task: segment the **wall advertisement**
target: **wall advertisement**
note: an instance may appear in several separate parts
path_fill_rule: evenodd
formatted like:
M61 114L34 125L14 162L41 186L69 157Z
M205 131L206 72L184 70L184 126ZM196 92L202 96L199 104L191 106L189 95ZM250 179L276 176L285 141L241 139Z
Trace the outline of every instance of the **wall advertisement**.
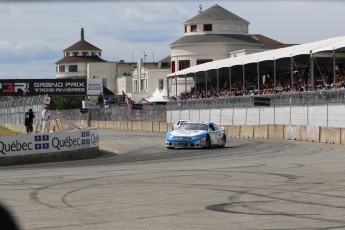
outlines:
M7 157L23 155L36 154L59 152L82 149L97 147L99 146L99 134L98 129L90 129L88 130L80 130L68 132L46 133L25 134L21 135L11 136L2 136L0 140L0 157Z
M103 94L103 80L98 78L94 78L96 79L87 79L87 95L100 95L101 91Z
M98 95L103 91L103 83L102 79L10 79L4 80L0 79L0 92L1 96L32 96L48 94L51 95L60 95L67 96L65 95L75 96Z

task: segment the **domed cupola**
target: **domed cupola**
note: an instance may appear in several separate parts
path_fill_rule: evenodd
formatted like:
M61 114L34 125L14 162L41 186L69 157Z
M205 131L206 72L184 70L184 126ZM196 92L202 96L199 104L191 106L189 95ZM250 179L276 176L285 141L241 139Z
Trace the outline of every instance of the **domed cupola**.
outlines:
M87 78L87 63L94 62L107 62L101 58L101 54L102 50L95 46L85 40L84 35L84 30L85 29L81 28L81 37L79 41L70 46L64 50L64 57L55 63L56 65L56 78Z
M101 56L101 52L102 50L88 42L84 39L84 30L85 29L81 28L81 37L80 41L79 41L67 48L63 51L65 57L71 56L76 57L81 56L85 57L90 56L96 56L100 57Z
M208 34L248 34L248 30L249 22L236 15L220 6L216 4L203 12L200 4L199 14L186 21L184 24L185 28L185 35Z
M263 46L258 39L248 33L249 22L234 14L220 6L216 4L203 12L201 6L197 15L184 22L184 36L170 44L171 54L171 62L172 72L180 70L207 62L228 58L231 52L244 49L262 49Z

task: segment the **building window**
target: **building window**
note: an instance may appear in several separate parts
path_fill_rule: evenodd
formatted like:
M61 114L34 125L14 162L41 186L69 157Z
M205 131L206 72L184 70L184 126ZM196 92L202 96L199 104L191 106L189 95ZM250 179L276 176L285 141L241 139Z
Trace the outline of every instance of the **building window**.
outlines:
M204 31L212 31L212 24L204 24Z
M76 65L69 65L69 72L78 72L78 66Z
M187 26L184 26L184 32L187 33Z
M172 61L171 66L171 72L174 73L175 71L175 61Z
M82 52L82 56L88 56L88 52Z
M198 65L209 62L214 61L211 59L198 59L197 61L197 65Z
M146 87L145 84L145 79L141 79L140 82L140 90L141 92L145 92Z
M160 65L161 68L169 68L170 67L170 63L168 62L162 62Z
M159 79L158 82L158 84L159 90L163 90L164 88L164 80L163 79Z
M190 28L191 32L197 32L197 25L191 25Z
M179 70L182 70L190 67L190 60L180 60L179 63Z
M137 82L139 81L135 80L134 79L133 89L134 87L133 91L136 92L138 91L138 87Z
M79 56L79 52L73 52L73 56Z
M65 65L59 65L59 70L60 74L61 72L65 72Z

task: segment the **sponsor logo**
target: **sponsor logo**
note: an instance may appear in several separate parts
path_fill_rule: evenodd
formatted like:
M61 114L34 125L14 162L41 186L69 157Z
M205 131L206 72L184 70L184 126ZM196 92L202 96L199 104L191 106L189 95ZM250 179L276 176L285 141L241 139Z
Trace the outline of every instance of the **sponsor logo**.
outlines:
M27 143L18 141L19 140L16 140L10 143L5 143L1 141L0 142L0 153L4 155L5 155L9 152L17 152L22 151L33 150L33 143L31 142Z
M29 83L21 82L4 82L0 83L0 91L4 93L10 93L29 92Z
M45 149L49 149L49 135L45 134L46 135L35 135L35 149L38 150Z

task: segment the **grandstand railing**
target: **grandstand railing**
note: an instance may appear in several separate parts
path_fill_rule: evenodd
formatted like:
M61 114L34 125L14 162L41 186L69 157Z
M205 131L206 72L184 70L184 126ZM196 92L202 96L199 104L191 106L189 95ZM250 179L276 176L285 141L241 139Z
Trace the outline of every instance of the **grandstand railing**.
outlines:
M310 91L294 93L285 93L269 94L259 95L237 96L228 97L208 98L201 99L179 100L174 101L167 103L167 110L195 109L201 109L205 108L210 109L242 107L246 108L249 107L254 107L254 98L257 96L261 97L270 98L271 106L303 105L319 105L335 103L345 103L345 89L340 89L338 90L330 90Z

